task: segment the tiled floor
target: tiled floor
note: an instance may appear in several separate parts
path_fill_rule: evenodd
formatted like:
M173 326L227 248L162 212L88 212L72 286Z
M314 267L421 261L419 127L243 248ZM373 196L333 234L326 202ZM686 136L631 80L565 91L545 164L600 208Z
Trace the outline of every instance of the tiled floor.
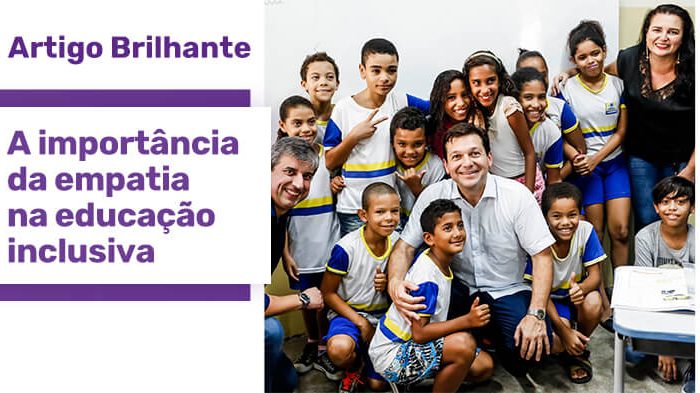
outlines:
M569 381L561 365L554 359L546 361L541 367L530 372L530 378L517 379L508 373L501 367L497 365L494 376L488 383L476 386L463 385L463 390L471 392L574 392L611 392L613 388L613 348L614 336L600 327L594 333L590 343L591 357L594 370L594 377L589 383L581 385L574 384ZM627 392L680 392L680 384L666 384L649 369L628 368L625 378ZM328 381L319 371L313 370L300 377L298 392L305 393L338 392L337 382ZM292 359L296 358L301 351L304 343L304 337L295 337L288 340L285 345L285 350ZM430 391L430 384L417 387L412 391Z

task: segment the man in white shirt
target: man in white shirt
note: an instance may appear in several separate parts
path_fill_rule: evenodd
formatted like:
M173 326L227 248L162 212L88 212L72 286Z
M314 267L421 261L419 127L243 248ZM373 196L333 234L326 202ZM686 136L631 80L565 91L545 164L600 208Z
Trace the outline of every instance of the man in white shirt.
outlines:
M445 134L445 168L451 178L432 185L425 189L414 205L410 219L390 258L389 267L389 293L397 306L407 318L417 319L417 313L423 306L416 304L423 299L411 297L409 291L417 289L413 283L404 281L405 274L422 239L419 218L426 206L434 199L443 198L453 200L461 209L467 233L467 243L461 253L455 256L452 267L457 279L453 282L449 318L466 313L476 295L482 304L489 304L491 311L491 323L478 333L489 333L507 370L515 375L524 375L530 360L539 361L544 353L550 354L551 326L546 316L545 309L552 281L552 258L548 247L554 242L534 197L527 188L517 182L488 173L492 160L488 138L483 130L467 124L457 124ZM523 281L526 254L533 260L533 276L532 291Z

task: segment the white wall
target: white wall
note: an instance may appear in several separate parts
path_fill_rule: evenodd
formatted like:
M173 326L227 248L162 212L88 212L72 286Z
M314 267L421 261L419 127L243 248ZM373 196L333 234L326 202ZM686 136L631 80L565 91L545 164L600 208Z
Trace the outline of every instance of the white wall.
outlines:
M695 7L695 0L674 0L670 1L648 0L620 0L620 7L644 7L653 8L661 4L666 4L670 3L675 4L682 7Z

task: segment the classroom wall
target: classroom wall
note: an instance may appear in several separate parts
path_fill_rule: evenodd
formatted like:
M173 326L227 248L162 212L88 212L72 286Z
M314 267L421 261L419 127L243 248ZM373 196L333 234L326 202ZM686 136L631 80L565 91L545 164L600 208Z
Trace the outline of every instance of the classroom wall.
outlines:
M617 29L619 44L614 47L625 48L637 43L639 38L640 29L646 12L656 6L667 2L640 0L619 0L619 31ZM278 317L284 326L288 337L304 333L304 326L300 313L288 313ZM280 264L272 277L272 282L267 288L268 293L278 295L292 293L288 288L288 282L287 277ZM674 3L686 8L695 22L695 1L675 1ZM292 62L290 66L295 72L294 77L298 78L296 71L296 62ZM270 105L272 105L271 95L266 93L266 102ZM293 91L289 94L303 94L303 91ZM610 271L609 262L606 262L606 270ZM266 78L266 83L271 83L271 78ZM276 107L273 106L272 114L276 113ZM606 245L606 250L609 250L609 245ZM611 278L611 273L606 275ZM268 52L270 49L270 45L268 45ZM338 98L343 95L337 95ZM617 53L616 49L613 53Z

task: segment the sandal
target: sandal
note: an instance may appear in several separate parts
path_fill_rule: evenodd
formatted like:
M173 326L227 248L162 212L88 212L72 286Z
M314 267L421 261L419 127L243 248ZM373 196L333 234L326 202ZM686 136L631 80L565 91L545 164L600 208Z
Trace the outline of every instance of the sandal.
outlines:
M613 318L611 317L603 321L602 321L598 324L602 327L609 332L614 334L615 332L613 325Z
M568 377L571 382L577 384L584 384L588 382L592 379L592 366L589 359L590 353L587 349L580 356L573 356L566 354L562 356L563 363L568 373ZM573 377L579 370L583 370L586 372L585 376L578 378Z

